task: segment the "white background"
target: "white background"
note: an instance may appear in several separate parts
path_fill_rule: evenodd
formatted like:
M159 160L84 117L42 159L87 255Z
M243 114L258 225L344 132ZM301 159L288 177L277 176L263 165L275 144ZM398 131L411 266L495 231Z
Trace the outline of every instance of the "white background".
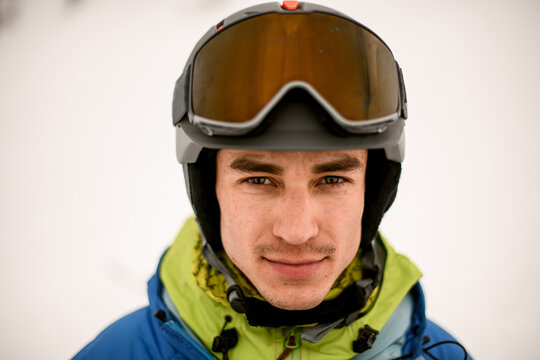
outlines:
M68 359L112 320L146 303L146 281L153 272L161 254L189 214L181 170L174 157L174 133L170 115L172 89L196 40L210 27L229 14L257 2L225 0L70 0L0 0L0 271L2 290L0 301L0 358L5 359ZM540 3L536 0L378 1L372 0L318 1L346 13L376 31L390 45L404 72L408 92L410 116L407 126L407 154L398 198L381 226L395 247L412 258L423 271L429 315L452 331L477 359L533 359L540 353L540 334L538 241L540 169L538 139L540 132Z

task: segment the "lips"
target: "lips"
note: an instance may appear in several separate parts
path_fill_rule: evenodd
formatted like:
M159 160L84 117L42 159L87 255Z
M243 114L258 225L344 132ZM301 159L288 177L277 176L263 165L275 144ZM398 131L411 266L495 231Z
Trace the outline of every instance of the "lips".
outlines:
M319 270L326 258L318 260L305 260L299 261L297 260L293 261L282 259L273 259L263 258L266 262L271 268L272 270L282 277L288 279L307 279L311 277Z

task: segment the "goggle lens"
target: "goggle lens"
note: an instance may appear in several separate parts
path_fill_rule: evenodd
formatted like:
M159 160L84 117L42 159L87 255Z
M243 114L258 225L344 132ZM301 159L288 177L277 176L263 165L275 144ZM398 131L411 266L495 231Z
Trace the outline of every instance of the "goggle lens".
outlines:
M195 57L192 80L192 113L204 118L222 122L241 123L251 120L261 111L283 86L293 81L301 81L309 84L346 120L360 122L392 115L399 111L399 80L395 61L388 47L370 31L355 23L338 16L316 13L288 14L271 13L250 18L224 29L204 45Z

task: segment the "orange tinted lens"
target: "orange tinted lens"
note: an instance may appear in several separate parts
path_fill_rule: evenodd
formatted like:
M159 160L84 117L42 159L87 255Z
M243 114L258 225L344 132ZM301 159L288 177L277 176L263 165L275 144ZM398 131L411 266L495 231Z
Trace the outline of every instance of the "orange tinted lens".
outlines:
M286 84L292 81L304 81L312 86L346 119L359 121L377 118L393 114L398 110L398 98L399 88L396 65L390 50L373 34L359 25L337 16L319 13L301 14L284 14L272 13L251 18L225 29L204 45L195 58L192 82L192 101L194 113L205 118L229 122L244 122L254 118L278 91Z

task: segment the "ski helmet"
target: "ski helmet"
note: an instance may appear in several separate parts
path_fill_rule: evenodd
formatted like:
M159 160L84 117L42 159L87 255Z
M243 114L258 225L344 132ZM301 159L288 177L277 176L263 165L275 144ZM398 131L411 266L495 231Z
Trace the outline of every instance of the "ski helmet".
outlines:
M284 1L253 6L231 15L214 26L199 40L175 86L173 104L173 123L176 129L177 159L182 164L188 193L204 240L203 254L211 264L224 274L231 288L229 300L237 312L249 312L250 304L246 302L227 270L214 253L221 248L219 205L215 193L216 151L225 148L232 149L306 151L354 149L368 149L364 212L362 219L361 247L366 255L364 266L374 280L368 285L357 286L363 298L370 295L373 288L380 283L384 261L374 240L381 220L395 198L404 154L404 124L407 117L407 102L402 72L387 45L371 30L347 16L327 7L296 1ZM344 316L350 318L353 311L347 309ZM322 318L326 323L334 318ZM308 315L305 321L314 322Z

